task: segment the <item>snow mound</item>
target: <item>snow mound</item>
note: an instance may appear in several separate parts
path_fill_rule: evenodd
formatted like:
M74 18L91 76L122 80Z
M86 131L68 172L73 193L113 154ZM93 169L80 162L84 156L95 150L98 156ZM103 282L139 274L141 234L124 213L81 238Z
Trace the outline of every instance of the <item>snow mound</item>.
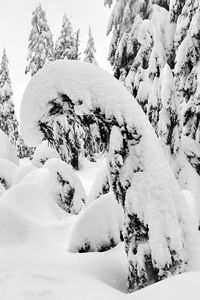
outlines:
M61 159L60 158L60 156L58 152L53 148L49 146L47 141L43 141L41 145L37 146L36 150L35 151L33 156L32 163L35 167L42 167L47 160L53 158Z
M6 189L10 188L13 183L13 180L19 168L16 164L6 159L0 159L0 181L1 183L4 187Z
M8 160L18 165L19 164L19 160L18 160L15 148L11 145L7 136L1 129L0 132L0 146L1 144L0 151L0 158L3 158Z
M19 214L12 208L5 204L0 204L0 246L9 246L23 243L27 241L30 237L30 234L32 225L30 221Z
M105 251L117 245L120 241L120 236L123 228L124 222L124 216L123 211L121 207L117 202L114 194L111 192L100 197L84 210L80 214L77 221L72 230L71 234L69 238L69 251L74 252L89 252L98 251L100 252Z
M52 181L51 186L54 197L59 206L64 210L69 213L76 214L80 212L86 202L86 195L83 187L77 175L71 167L66 163L59 159L54 158L47 160L43 167L50 171L52 177Z
M40 223L47 224L53 223L65 218L66 216L65 212L62 211L55 202L53 198L41 184L33 183L22 183L13 185L10 189L3 194L0 199L0 203L6 204L12 207L21 214L25 217L32 220Z
M21 182L21 179L22 181L24 177L29 173L35 170L37 168L35 167L34 166L30 164L31 165L26 165L19 168L15 175L13 180L13 184L17 184L17 183Z

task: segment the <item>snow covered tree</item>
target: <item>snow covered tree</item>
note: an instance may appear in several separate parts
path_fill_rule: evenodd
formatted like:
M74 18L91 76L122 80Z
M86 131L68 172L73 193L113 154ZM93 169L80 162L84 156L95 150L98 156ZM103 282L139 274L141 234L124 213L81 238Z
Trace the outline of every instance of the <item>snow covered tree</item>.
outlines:
M114 76L119 79L122 72L125 72L127 76L135 57L136 57L139 47L137 36L140 25L143 19L147 19L149 17L151 9L151 1L128 0L126 1L121 0L117 0L112 11L108 25L107 30L107 36L112 32L112 36L109 50L108 59L113 67L114 72ZM113 1L106 0L104 4L112 5Z
M69 20L66 15L64 13L62 27L60 36L58 38L55 45L55 59L65 59L63 58L72 59L77 59L78 55L79 32L80 31L76 32L76 36L74 36L72 26Z
M186 135L190 135L193 139L197 139L197 141L200 141L199 123L200 122L199 103L200 91L198 82L200 77L199 71L200 55L199 50L200 44L199 40L200 32L200 14L199 1L187 0L183 8L181 14L178 18L175 40L175 44L177 48L176 56L175 75L176 81L176 86L179 98L182 103L183 107L184 117L184 131Z
M180 150L181 140L182 127L181 120L181 113L179 99L177 98L174 80L172 72L168 64L166 64L161 73L160 86L161 109L159 114L158 129L158 135L161 141L163 147L167 155L175 175L178 180L180 175L181 169L181 148Z
M85 57L84 56L84 61L90 63L97 65L97 62L95 58L95 54L96 50L93 36L92 35L91 27L89 27L89 36L86 49L85 49L84 53Z
M29 62L25 70L25 73L31 72L31 76L33 76L38 70L42 68L45 63L49 61L52 61L54 56L53 49L53 41L52 34L48 25L46 17L46 13L42 8L40 3L33 12L32 15L32 27L31 32L29 36L28 55L27 58L28 62Z
M17 142L19 138L18 123L18 122L15 115L14 105L12 99L13 91L12 93L11 83L8 66L8 59L6 54L6 50L4 48L0 69L0 128L6 133L9 138L10 142L16 147Z
M183 195L170 167L156 135L146 116L138 104L127 90L112 76L92 64L84 63L79 61L59 60L44 67L31 81L24 94L21 107L21 127L24 138L31 145L35 145L48 138L53 129L53 120L61 115L74 115L82 125L93 123L94 117L101 133L102 125L106 128L109 147L109 166L112 189L118 202L122 205L125 215L124 237L126 253L128 258L128 288L130 292L146 286L152 283L189 269L189 262L191 243L195 239L190 221L190 215L183 199ZM64 96L59 103L59 109L52 114L50 103L61 90ZM43 124L48 128L48 132L43 131ZM35 107L39 108L33 118ZM39 95L35 92L40 86ZM39 106L42 100L43 105Z

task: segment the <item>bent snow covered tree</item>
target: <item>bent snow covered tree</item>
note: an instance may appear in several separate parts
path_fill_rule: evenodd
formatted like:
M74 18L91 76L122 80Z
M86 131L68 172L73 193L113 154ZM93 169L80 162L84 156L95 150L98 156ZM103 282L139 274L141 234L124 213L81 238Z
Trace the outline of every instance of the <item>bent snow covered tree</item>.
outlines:
M123 207L125 214L124 236L126 253L128 258L128 291L133 291L172 275L183 272L188 268L191 235L189 215L181 191L153 130L141 108L126 89L118 81L105 71L96 66L78 61L61 60L48 64L32 78L25 91L21 106L21 131L26 142L31 146L36 146L44 139L53 139L53 128L57 119L70 116L70 122L76 121L82 126L89 126L95 122L98 126L102 139L109 142L109 165L112 188L118 201ZM67 146L71 146L72 140ZM69 153L74 151L69 149Z

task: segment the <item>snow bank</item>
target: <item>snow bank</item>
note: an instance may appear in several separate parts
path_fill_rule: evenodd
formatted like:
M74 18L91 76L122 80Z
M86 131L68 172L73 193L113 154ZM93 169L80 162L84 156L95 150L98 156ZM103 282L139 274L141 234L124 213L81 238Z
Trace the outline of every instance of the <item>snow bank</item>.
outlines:
M40 223L45 224L53 223L66 217L65 212L60 209L55 202L53 198L41 184L33 183L22 183L13 185L10 189L3 194L0 199L0 203L6 204L12 207L22 215L27 218Z
M59 159L53 158L45 162L44 166L50 173L52 177L51 188L55 199L59 206L67 212L69 213L76 214L80 212L86 202L86 195L83 187L77 175L71 167L66 163Z
M72 230L71 235L69 239L69 251L74 252L88 252L99 251L99 252L107 250L113 247L120 242L120 234L122 231L124 223L123 211L121 207L117 202L114 194L111 192L100 197L95 201L91 205L81 212L75 225Z
M6 159L0 159L0 181L1 183L4 187L6 189L10 188L13 183L13 180L19 168L16 164Z
M53 148L49 146L47 141L43 141L41 145L37 146L36 150L35 151L33 156L32 163L35 167L42 167L47 160L53 158L61 159L60 158L60 156L56 150L56 149Z
M0 132L0 146L1 144L0 151L0 158L3 158L8 160L18 165L19 163L19 161L17 157L16 150L15 151L14 146L11 145L7 136L1 129Z

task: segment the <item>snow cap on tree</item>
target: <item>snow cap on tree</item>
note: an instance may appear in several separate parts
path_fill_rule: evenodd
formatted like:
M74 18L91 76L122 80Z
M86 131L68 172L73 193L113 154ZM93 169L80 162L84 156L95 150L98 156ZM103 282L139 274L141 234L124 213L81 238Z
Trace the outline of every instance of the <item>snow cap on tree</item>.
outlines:
M92 35L91 27L89 25L89 36L87 44L87 46L84 52L85 56L84 61L90 63L97 65L97 62L94 56L96 51L94 40L93 36Z
M27 58L28 62L29 62L25 70L25 73L31 72L32 77L39 69L41 69L46 62L54 60L53 59L53 41L52 34L48 25L46 17L46 13L42 8L40 3L33 12L32 15L32 27L31 32L29 36L28 55Z

